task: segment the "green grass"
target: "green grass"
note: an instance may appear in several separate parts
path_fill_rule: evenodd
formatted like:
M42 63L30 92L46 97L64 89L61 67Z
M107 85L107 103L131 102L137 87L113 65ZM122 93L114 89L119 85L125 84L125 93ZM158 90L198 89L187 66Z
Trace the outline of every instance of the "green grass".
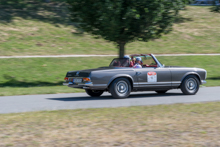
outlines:
M9 95L16 95L33 94L64 93L81 92L84 90L80 90L66 87L67 86L62 86L62 83L67 71L75 70L88 69L100 67L104 66L108 66L112 59L112 57L93 57L89 58L83 57L85 58L40 58L18 59L1 59L0 78L0 96ZM191 67L198 67L206 69L208 73L207 82L204 86L220 86L220 72L219 68L220 63L219 56L185 56L181 57L157 57L161 62L166 65L171 65Z
M60 84L61 85L53 86L47 86L33 87L29 86L29 87L18 86L14 87L8 86L4 87L0 87L0 96L4 96L17 95L25 95L42 94L51 94L68 93L85 92L85 90L69 88Z
M75 89L69 88L65 86L62 86L63 81L67 71L94 68L109 65L111 58L31 58L29 59L4 59L0 60L1 61L0 76L0 95L12 95L35 94L46 94L53 93L82 92L82 90Z
M134 107L113 108L68 110L35 112L11 114L0 114L0 146L46 146L50 147L59 146L171 146L186 147L219 146L220 130L219 118L220 109L220 105L219 101L214 103L190 104L182 104Z
M9 56L14 55L39 55L52 54L56 55L63 54L118 54L118 51L115 45L102 39L95 39L91 35L85 34L80 34L70 23L67 16L62 13L47 10L41 11L21 11L0 9L0 56L5 55ZM220 53L220 26L219 28L220 20L220 14L216 13L210 12L209 7L198 7L188 6L186 10L180 12L181 16L178 23L174 24L173 32L154 41L146 42L135 42L127 44L126 49L126 54L137 53Z

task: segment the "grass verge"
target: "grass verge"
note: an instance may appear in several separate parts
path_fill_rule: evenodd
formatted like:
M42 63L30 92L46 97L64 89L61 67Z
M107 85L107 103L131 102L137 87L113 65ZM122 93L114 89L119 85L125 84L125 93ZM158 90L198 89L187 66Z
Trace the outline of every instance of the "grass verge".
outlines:
M68 17L68 13L63 13L54 11L38 9L41 11L23 10L16 11L16 9L0 9L0 56L5 55L9 56L16 55L39 55L52 54L56 55L65 54L117 54L118 52L116 46L109 42L107 42L102 39L97 39L85 33L81 35L73 26ZM219 28L220 20L220 14L211 12L208 7L187 6L186 10L180 12L181 17L178 20L176 24L174 24L173 31L169 34L164 36L160 39L148 42L135 42L127 44L126 49L126 54L139 53L216 53L220 53L220 26Z
M219 118L220 108L220 102L214 103L190 104L161 105L157 106L128 107L115 108L72 110L50 111L12 114L0 114L0 146L92 146L142 146L194 146L219 146L220 130Z
M0 96L15 95L38 94L66 93L83 92L83 90L81 90L65 87L67 86L62 86L63 79L65 76L67 71L76 70L88 69L100 67L104 66L108 66L112 59L112 57L93 57L89 58L83 57L85 58L40 58L18 59L1 59L0 80ZM168 65L182 66L191 67L198 67L206 69L208 73L206 86L220 86L220 74L219 67L220 63L219 56L186 56L178 57L172 56L174 57L157 57L163 64Z

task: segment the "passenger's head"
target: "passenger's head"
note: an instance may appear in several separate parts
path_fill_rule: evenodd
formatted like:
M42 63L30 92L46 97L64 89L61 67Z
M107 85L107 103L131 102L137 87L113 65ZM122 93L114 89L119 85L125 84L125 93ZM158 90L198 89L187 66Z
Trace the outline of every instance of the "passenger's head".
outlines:
M135 62L141 64L142 59L140 58L142 57L136 57L136 58Z

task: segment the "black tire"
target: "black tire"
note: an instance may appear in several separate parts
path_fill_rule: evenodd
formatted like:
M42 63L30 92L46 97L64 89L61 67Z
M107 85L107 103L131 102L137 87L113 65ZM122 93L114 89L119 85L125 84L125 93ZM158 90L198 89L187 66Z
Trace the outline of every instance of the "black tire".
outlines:
M190 75L186 77L182 82L180 87L182 92L184 93L182 94L189 95L194 95L198 92L199 88L199 81L197 77L193 75Z
M123 98L127 98L130 94L131 90L131 84L129 80L125 78L117 78L119 79L115 79L111 84L109 88L109 92L111 93L113 97L119 99Z
M102 95L104 91L100 90L95 90L85 89L86 93L92 97L98 97Z
M167 92L169 90L161 90L159 91L154 91L157 92L159 94L163 94Z

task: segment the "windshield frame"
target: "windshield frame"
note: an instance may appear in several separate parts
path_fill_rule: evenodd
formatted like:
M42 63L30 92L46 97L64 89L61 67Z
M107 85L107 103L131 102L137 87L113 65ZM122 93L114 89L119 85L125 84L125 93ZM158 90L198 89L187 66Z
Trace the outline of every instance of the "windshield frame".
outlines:
M133 54L129 56L133 59L133 57L144 56L149 55L147 56L151 56L157 65L157 67L164 68L163 64L160 62L159 61L154 55L155 54Z
M152 53L151 55L153 59L154 57L155 62L157 62L158 66L162 68L164 68L163 64L160 62L159 61Z

